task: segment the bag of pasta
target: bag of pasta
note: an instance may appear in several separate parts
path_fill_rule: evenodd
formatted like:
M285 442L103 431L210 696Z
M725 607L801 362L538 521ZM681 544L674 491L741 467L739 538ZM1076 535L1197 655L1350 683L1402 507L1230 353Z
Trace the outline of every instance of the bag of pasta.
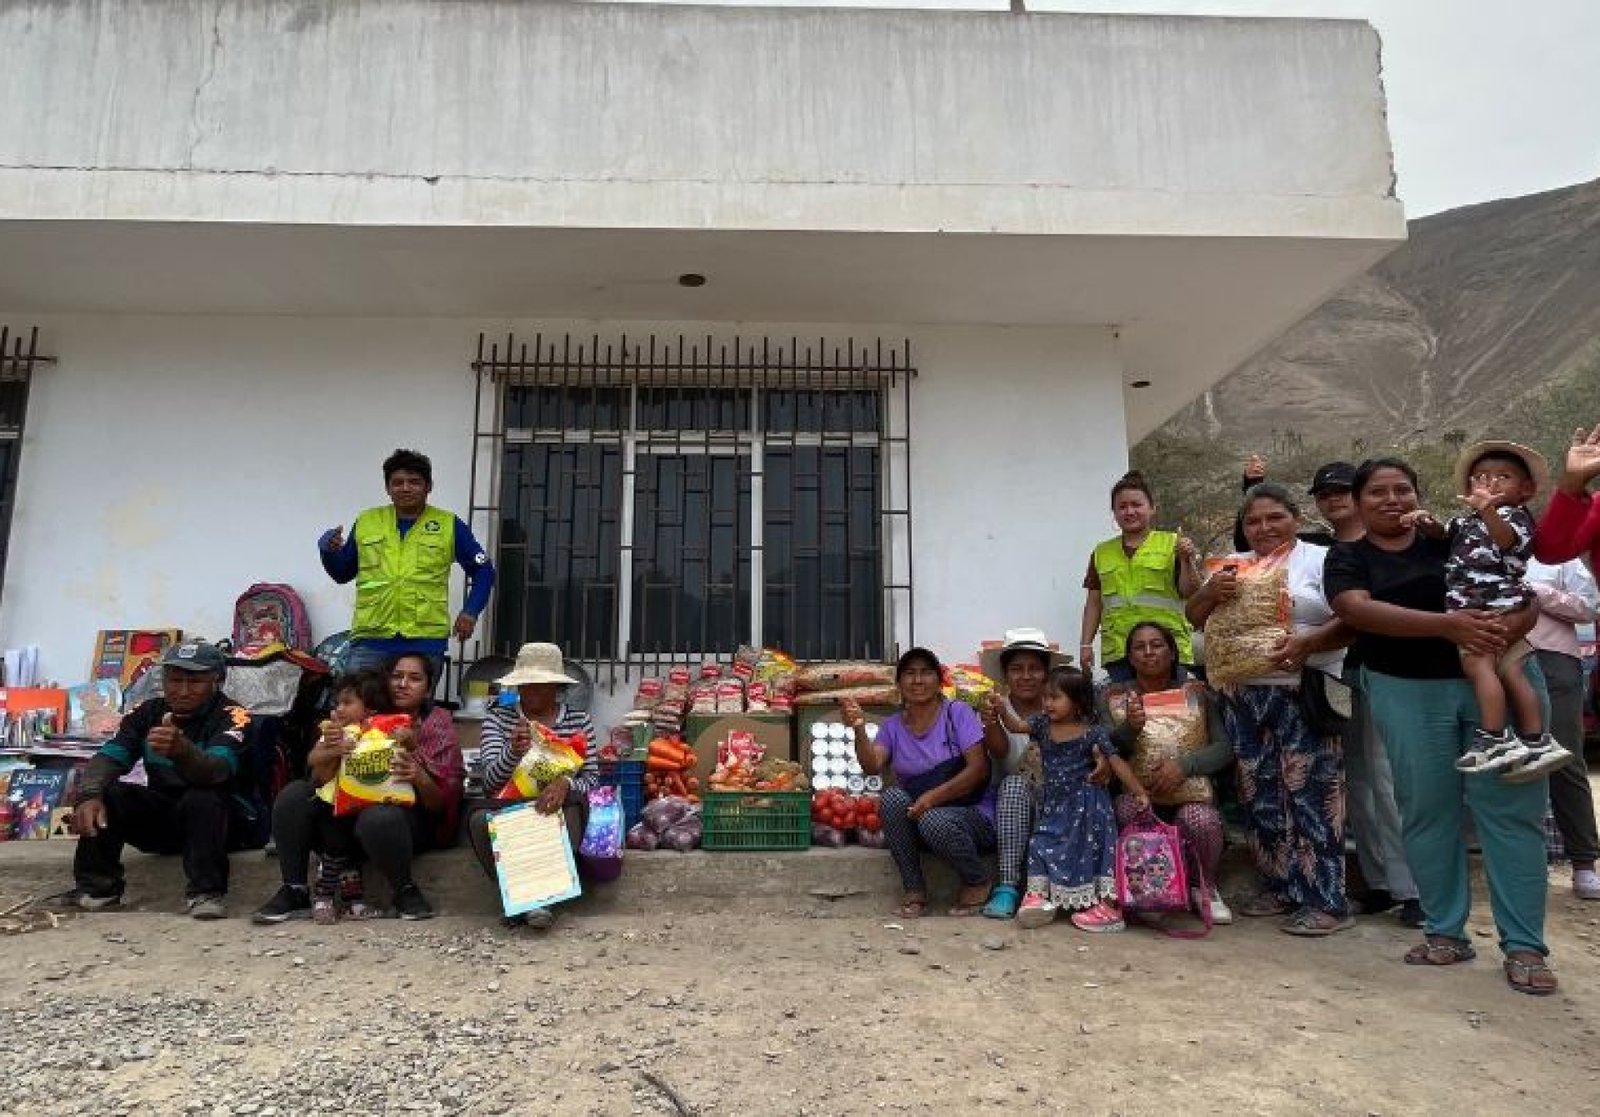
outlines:
M561 776L574 774L582 768L587 748L586 735L580 732L567 737L560 736L547 726L536 721L530 721L530 745L504 785L494 796L499 801L522 801L536 798L544 787Z
M373 805L384 804L411 807L416 803L416 791L410 783L394 779L390 771L396 751L409 746L411 721L410 715L394 714L372 716L361 726L354 750L341 760L333 791L333 813L340 817L355 814Z
M1141 695L1114 691L1107 697L1113 719L1118 725L1126 720L1128 706L1134 702L1142 703L1145 715L1145 726L1134 742L1130 766L1143 785L1150 788L1153 771L1166 761L1181 762L1182 757L1207 746L1207 719L1203 696L1197 685ZM1152 802L1160 806L1173 806L1193 802L1210 803L1214 797L1211 781L1205 776L1193 776L1183 780L1173 792L1163 795L1151 794Z
M1228 685L1277 672L1275 651L1290 632L1290 600L1288 588L1287 548L1264 558L1244 559L1237 557L1206 560L1206 568L1210 576L1231 568L1237 578L1238 592L1234 599L1216 604L1204 627L1206 678L1212 685Z

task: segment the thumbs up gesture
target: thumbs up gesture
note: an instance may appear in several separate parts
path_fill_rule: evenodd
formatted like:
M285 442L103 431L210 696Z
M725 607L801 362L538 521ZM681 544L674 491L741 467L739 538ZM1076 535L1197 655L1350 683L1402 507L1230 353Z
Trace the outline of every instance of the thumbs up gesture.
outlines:
M167 712L162 717L161 722L148 733L146 742L150 749L161 756L170 756L177 748L182 735L175 723L171 713Z

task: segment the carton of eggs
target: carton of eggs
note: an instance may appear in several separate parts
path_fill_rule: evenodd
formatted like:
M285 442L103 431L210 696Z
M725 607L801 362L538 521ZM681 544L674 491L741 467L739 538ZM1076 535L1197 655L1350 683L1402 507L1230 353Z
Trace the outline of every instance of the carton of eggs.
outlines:
M803 749L809 760L814 790L840 789L854 794L882 791L881 777L865 775L856 759L853 733L844 723L819 721L811 726L809 742L804 743ZM864 730L869 739L875 739L879 726L869 722Z

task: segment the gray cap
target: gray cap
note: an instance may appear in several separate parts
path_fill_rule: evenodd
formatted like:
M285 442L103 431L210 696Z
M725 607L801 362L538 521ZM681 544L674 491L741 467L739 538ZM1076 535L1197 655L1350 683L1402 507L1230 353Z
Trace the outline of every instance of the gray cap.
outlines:
M226 662L221 652L214 644L198 639L189 639L169 648L158 663L161 668L171 668L193 673L208 673L223 675L226 671Z

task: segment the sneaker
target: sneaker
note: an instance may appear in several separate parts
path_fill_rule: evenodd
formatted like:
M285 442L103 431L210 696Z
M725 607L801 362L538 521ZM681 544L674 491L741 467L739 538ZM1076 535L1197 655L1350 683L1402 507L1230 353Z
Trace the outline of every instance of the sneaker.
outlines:
M185 911L194 919L205 921L222 920L227 915L223 897L217 894L203 894L188 897L185 902Z
M1125 931L1126 924L1119 910L1102 901L1090 908L1074 912L1070 918L1071 923L1081 930L1092 933L1113 933Z
M64 898L70 906L74 906L84 911L93 912L121 906L123 902L123 892L117 891L101 895L94 895L82 889L72 889Z
M1420 902L1416 897L1403 901L1398 916L1398 920L1403 926L1414 929L1422 928L1425 924L1426 917Z
M260 908L252 915L252 922L261 925L273 925L293 919L305 918L311 911L311 900L307 889L285 884Z
M1031 929L1045 926L1055 920L1059 909L1042 894L1029 892L1024 898L1016 916L1016 921L1019 926Z
M435 912L416 883L410 883L401 888L394 896L394 907L399 919L411 921L431 919Z
M319 895L313 899L311 907L311 917L313 922L320 926L329 926L337 923L339 918L339 910L337 901L333 895Z
M1475 734L1474 743L1455 763L1456 770L1466 774L1478 774L1501 771L1524 760L1528 755L1529 749L1508 730L1493 733L1478 729Z
M1209 904L1211 923L1215 925L1231 925L1235 919L1232 911L1222 898L1219 891L1214 887L1210 889ZM1200 909L1202 901L1200 889L1196 888L1191 890L1191 900L1196 910Z
M1575 895L1582 900L1600 900L1600 874L1591 868L1584 870L1574 870L1572 876L1572 884Z
M1369 888L1362 892L1350 897L1353 910L1362 915L1372 915L1390 911L1403 902L1395 897L1387 889Z
M1524 756L1519 763L1505 771L1501 777L1504 782L1516 784L1536 781L1567 765L1572 759L1572 754L1547 732L1536 742L1523 744Z

